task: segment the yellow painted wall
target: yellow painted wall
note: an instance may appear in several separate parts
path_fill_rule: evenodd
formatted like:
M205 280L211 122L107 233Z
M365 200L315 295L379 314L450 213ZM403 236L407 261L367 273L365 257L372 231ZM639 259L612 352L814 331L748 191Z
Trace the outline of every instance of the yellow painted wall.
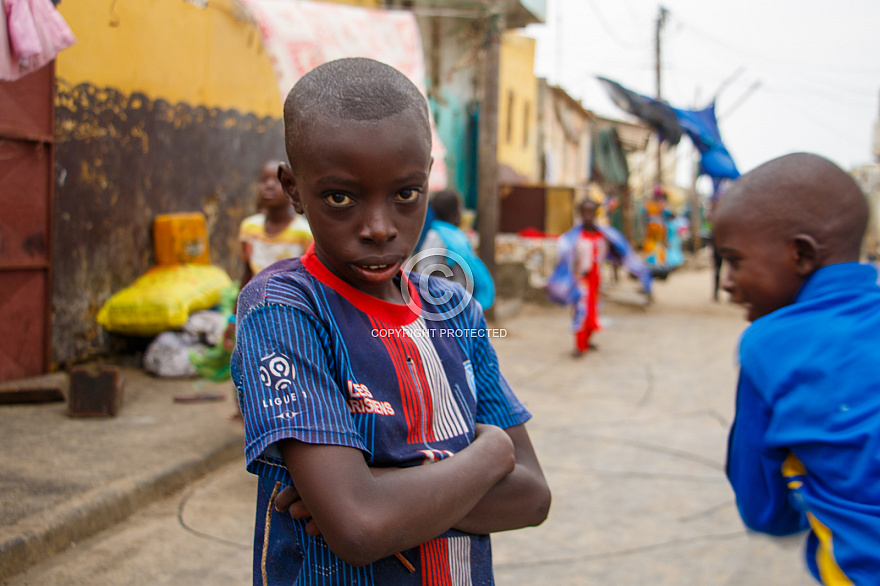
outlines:
M77 43L59 54L56 69L58 80L74 86L85 82L99 88L113 88L124 94L142 93L152 99L163 99L173 104L179 102L280 118L283 103L269 59L263 47L259 32L248 19L237 0L210 0L204 9L180 0L73 0L59 4L59 9L76 36Z
M506 31L502 40L499 77L498 112L498 161L529 181L537 181L537 117L538 83L534 74L535 40L519 35L514 31Z

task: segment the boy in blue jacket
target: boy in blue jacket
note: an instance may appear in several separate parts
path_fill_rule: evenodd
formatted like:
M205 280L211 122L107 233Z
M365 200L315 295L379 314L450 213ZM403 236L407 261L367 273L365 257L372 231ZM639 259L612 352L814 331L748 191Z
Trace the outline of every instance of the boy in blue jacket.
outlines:
M427 232L416 256L416 270L444 276L465 287L480 304L483 310L489 309L494 303L495 291L494 281L486 266L475 252L467 236L459 227L461 220L461 198L457 192L449 189L436 192L431 195L429 207L434 213L430 225L426 219Z
M809 529L805 553L810 571L823 584L880 584L880 292L874 267L857 262L868 215L867 201L854 181L833 163L815 155L799 153L774 159L740 178L718 205L714 239L727 268L722 285L735 302L745 305L751 325L742 335L739 352L740 366L735 419L730 433L727 471L742 519L750 529L780 536Z

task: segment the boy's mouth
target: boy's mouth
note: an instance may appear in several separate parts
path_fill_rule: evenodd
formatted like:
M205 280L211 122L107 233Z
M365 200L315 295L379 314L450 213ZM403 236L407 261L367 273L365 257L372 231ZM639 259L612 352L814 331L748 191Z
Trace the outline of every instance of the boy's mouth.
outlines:
M401 261L392 262L372 262L352 265L354 269L364 280L378 284L392 279L400 269Z

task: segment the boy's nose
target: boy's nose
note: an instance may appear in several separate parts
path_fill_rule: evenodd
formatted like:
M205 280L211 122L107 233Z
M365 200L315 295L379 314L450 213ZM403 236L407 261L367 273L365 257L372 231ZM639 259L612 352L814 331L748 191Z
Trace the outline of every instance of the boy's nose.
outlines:
M723 290L727 292L732 294L735 288L735 282L731 279L730 274L730 269L726 267L722 267L722 276L720 285Z
M362 240L369 241L381 244L394 239L398 233L395 223L391 216L391 211L384 206L378 206L368 210L360 231L360 237Z

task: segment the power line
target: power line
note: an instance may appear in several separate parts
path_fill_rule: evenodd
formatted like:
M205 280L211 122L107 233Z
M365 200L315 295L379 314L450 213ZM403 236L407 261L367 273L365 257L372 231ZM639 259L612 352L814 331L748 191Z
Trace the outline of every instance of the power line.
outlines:
M641 20L640 16L636 13L632 5L631 0L625 0L624 3L628 13L631 21L634 22Z
M802 96L806 95L823 99L837 103L844 101L852 105L866 107L875 103L876 95L866 93L862 94L850 92L840 89L836 92L830 91L834 88L786 88L772 83L767 87L772 91L778 93L801 95Z
M764 70L760 77L766 80L772 80L764 86L770 91L781 93L815 97L836 103L845 103L859 108L876 102L876 92L873 88L855 89L832 82L827 82L817 79L811 79L801 76L789 76L774 74ZM695 84L705 83L711 77L716 77L718 73L717 69L709 70L672 64L664 67L665 71L676 75Z
M737 58L751 57L752 65L763 71L761 76L776 81L777 91L797 91L782 89L780 82L795 88L800 88L800 92L824 96L829 100L846 101L852 104L863 104L868 100L874 101L876 94L875 83L870 88L853 86L850 79L837 81L832 77L821 76L846 75L851 76L853 72L863 74L880 75L880 68L861 67L855 68L841 67L825 68L813 64L805 65L767 55L722 39L703 30L676 16L677 23L694 36L722 48L729 53L735 53ZM701 74L692 69L679 66L669 66L670 71L690 71L701 79L705 79L705 73ZM798 69L806 73L797 73Z
M621 37L612 29L602 13L598 9L593 0L588 0L588 3L596 17L596 20L610 38L623 48L633 50L644 50L651 46L651 42L639 44L625 40Z
M762 85L761 80L756 80L742 93L732 105L727 107L723 113L718 115L717 119L720 120L728 116L737 108L755 91ZM717 98L718 93L717 91L716 96Z
M723 40L693 25L682 19L678 18L684 29L703 39L740 55L744 53L752 56L761 61L773 63L788 70L793 69L799 69L811 72L818 70L824 70L831 73L850 74L880 74L880 67L866 67L850 68L829 64L815 64L803 65L780 58L776 58L740 45Z
M824 121L821 116L809 112L805 109L803 101L781 99L776 95L776 101L784 106L784 110L793 113L806 120L813 126L823 131L829 138L833 137L835 140L852 144L858 144L863 142L867 139L857 138L842 129L845 127L838 125L831 125Z

